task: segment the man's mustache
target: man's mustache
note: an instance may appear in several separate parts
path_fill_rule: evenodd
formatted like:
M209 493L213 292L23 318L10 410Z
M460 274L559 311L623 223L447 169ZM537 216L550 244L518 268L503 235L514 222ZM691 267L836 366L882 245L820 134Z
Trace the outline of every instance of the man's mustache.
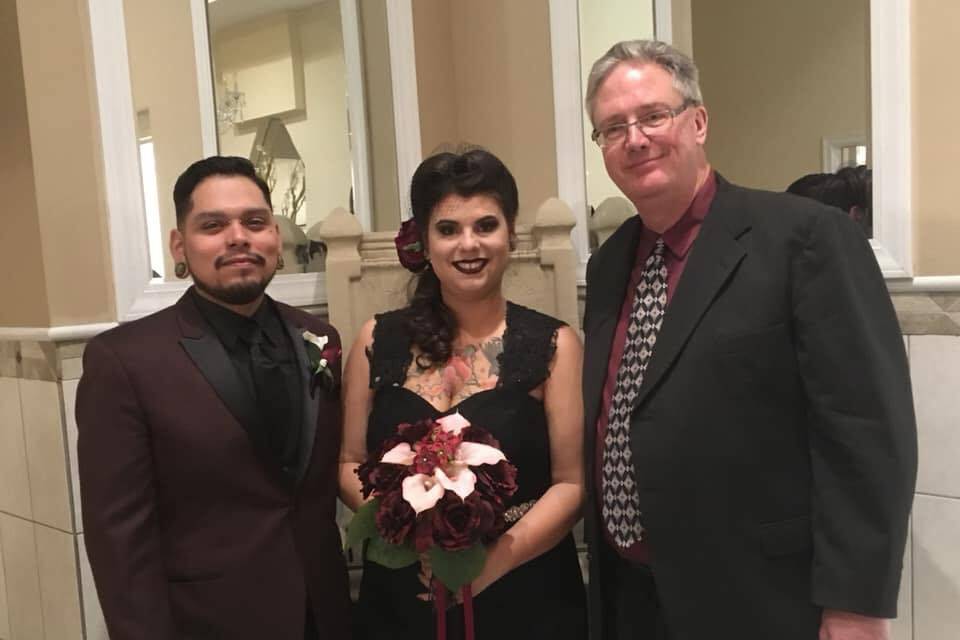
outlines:
M219 268L227 262L242 259L250 260L251 261L258 265L263 265L266 263L266 259L261 255L253 253L246 254L235 254L217 257L214 264L215 268Z

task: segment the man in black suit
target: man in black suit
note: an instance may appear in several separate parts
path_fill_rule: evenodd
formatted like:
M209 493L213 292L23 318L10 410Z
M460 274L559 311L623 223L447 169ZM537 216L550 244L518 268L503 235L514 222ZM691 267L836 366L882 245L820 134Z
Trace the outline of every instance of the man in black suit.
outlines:
M211 157L191 165L179 178L173 191L178 225L170 237L178 277L193 276L194 284L174 306L99 335L87 345L77 399L78 449L83 522L89 558L111 640L250 639L307 640L350 638L350 606L347 575L335 514L341 419L339 396L339 337L334 328L312 315L272 300L263 292L280 264L280 236L271 209L269 189L246 158Z
M597 639L669 638L677 640L885 640L896 606L907 525L916 472L916 432L904 345L883 279L864 235L840 212L810 200L735 187L711 170L704 151L708 122L692 60L662 42L619 42L593 66L587 88L587 107L609 176L638 209L593 255L587 270L584 382L589 498L586 520L591 552L592 631Z

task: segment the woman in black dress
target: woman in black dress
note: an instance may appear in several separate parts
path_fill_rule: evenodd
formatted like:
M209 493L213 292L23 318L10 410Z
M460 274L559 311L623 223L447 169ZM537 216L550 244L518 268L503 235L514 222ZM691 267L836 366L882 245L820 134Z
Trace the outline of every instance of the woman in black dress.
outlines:
M581 344L574 330L555 319L505 300L501 286L513 240L518 204L516 184L506 167L492 154L478 148L462 154L442 153L426 159L415 172L411 187L411 203L417 232L397 245L421 241L424 261L409 247L400 253L404 265L420 273L408 307L379 315L365 324L350 352L344 376L345 416L340 471L341 499L354 511L362 502L356 469L402 423L459 412L469 421L490 431L517 470L517 491L508 504L509 529L489 547L484 570L471 586L474 597L476 639L491 640L554 638L576 640L587 637L584 590L571 529L579 518L583 494L582 445ZM434 616L423 579L428 568L415 566L394 570L366 561L356 614L359 638L433 638ZM460 606L448 611L448 637L456 637L463 629Z

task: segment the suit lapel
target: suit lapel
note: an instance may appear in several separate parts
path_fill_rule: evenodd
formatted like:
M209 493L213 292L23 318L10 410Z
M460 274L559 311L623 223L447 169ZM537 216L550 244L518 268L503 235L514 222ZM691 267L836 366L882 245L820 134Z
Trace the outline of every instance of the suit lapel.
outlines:
M312 392L310 364L304 343L303 329L296 326L289 314L288 308L278 306L283 323L294 347L300 373L302 401L302 423L296 474L297 484L303 479L311 459L316 432L319 406L318 394Z
M226 351L220 341L207 325L188 292L176 303L182 336L179 342L231 413L244 428L255 445L263 451L266 445L263 441L256 404L250 390L245 387Z
M736 188L718 178L718 189L710 210L695 241L678 287L667 309L651 360L645 373L643 382L633 406L638 407L657 385L676 359L706 311L747 253L738 239L749 227L749 221L740 206Z

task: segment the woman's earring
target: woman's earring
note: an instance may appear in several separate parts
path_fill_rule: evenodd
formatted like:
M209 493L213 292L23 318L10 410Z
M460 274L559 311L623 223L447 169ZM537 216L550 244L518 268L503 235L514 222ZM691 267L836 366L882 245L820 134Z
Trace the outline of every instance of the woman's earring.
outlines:
M277 263L276 270L279 271L283 270L285 267L285 263L282 255L279 255L278 258Z
M187 277L189 273L188 267L186 263L182 261L178 261L180 262L175 263L174 270L175 275L180 279L183 279Z

